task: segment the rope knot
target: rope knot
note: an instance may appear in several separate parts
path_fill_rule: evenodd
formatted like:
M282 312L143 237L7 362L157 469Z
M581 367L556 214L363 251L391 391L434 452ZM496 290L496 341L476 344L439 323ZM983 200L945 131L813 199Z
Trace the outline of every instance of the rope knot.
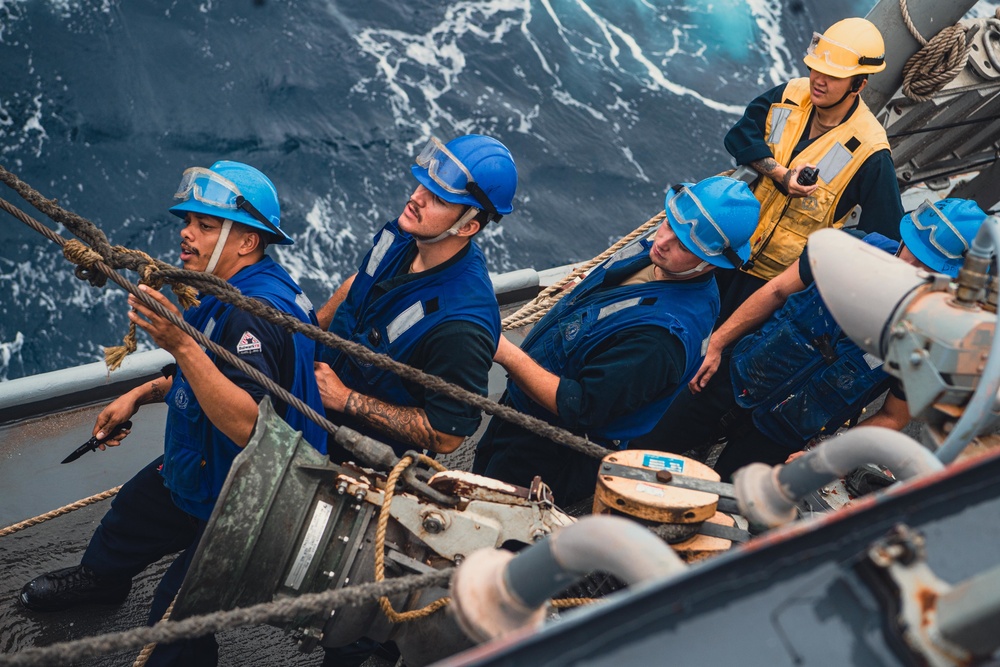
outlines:
M78 240L72 239L67 241L63 247L64 258L77 265L73 273L78 279L87 281L93 286L101 288L107 283L107 277L95 268L96 263L103 261L103 257L97 252Z

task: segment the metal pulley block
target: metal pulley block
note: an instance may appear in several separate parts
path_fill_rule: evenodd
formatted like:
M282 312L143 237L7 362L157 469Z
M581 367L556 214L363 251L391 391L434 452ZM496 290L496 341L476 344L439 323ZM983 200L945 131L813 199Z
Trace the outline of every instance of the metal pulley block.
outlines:
M593 514L622 514L646 524L669 543L685 560L693 561L730 549L734 542L744 542L749 535L735 527L735 520L720 510L735 510L732 485L721 483L719 475L705 464L683 456L657 451L628 450L609 454L603 459L599 470L593 508Z

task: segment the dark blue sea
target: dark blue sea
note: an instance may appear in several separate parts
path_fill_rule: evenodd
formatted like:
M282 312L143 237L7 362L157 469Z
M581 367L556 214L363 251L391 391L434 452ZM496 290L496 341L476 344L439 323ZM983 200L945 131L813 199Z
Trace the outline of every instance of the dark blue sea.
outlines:
M514 213L479 236L493 271L546 267L591 257L662 209L666 184L702 178L732 166L722 138L752 96L805 71L800 58L812 33L845 16L866 14L874 0L405 0L194 0L0 0L0 163L46 195L98 224L113 243L136 248L177 264L179 221L166 211L183 169L225 158L247 162L270 174L281 194L283 227L296 238L296 245L269 250L301 283L314 302L321 304L360 261L375 230L399 213L414 185L407 166L431 133L444 139L471 132L495 135L511 149L521 174ZM0 381L102 359L102 346L118 344L127 327L125 294L112 285L100 290L76 279L55 245L0 212ZM27 206L4 187L0 196Z

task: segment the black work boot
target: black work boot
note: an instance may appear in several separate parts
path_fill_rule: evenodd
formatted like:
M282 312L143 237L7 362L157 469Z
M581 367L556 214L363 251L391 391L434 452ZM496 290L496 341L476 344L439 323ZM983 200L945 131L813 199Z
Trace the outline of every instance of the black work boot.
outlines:
M21 604L31 610L44 612L61 610L85 603L120 604L128 597L132 584L131 579L100 577L90 569L82 565L78 565L45 574L35 578L24 586L19 596Z

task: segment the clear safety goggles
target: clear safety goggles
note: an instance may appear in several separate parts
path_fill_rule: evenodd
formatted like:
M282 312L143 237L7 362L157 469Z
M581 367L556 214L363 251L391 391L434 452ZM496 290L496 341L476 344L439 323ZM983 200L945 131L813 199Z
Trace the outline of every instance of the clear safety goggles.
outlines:
M669 200L668 205L675 223L690 226L689 238L702 252L709 256L715 256L726 255L725 251L731 247L730 239L692 191L685 186L675 185L671 187L676 194Z
M970 247L963 236L949 219L935 206L929 200L925 200L920 206L909 214L912 221L917 229L923 231L929 231L928 242L943 255L949 259L961 259ZM956 253L954 249L948 249L944 242L952 239L939 237L945 234L945 229L949 230L951 236L961 244L961 249Z
M417 165L427 170L428 175L433 181L447 192L458 195L467 195L473 197L482 209L494 216L500 216L495 207L473 177L469 169L456 157L449 150L437 137L432 136L428 142L416 157L415 161Z
M187 202L193 199L210 206L236 211L242 210L262 224L279 238L285 238L284 234L243 196L238 187L227 179L209 169L198 167L190 167L183 172L181 181L173 197Z
M822 60L831 67L843 71L846 78L860 66L869 65L881 65L884 61L883 57L874 58L865 56L859 53L853 48L830 39L819 33L814 33L807 50L807 56Z

